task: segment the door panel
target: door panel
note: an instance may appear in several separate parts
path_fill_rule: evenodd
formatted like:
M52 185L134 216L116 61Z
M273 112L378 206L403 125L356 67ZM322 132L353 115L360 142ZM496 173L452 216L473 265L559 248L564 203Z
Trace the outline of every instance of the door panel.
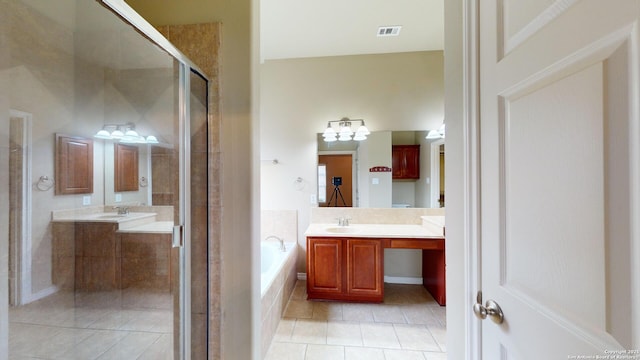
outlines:
M494 299L505 313L505 323L498 325L489 321L482 322L483 358L553 359L576 355L595 355L610 350L635 347L632 326L638 319L623 315L632 313L634 300L630 289L638 288L631 251L638 242L628 215L640 202L638 198L638 134L628 130L639 128L637 110L629 105L637 102L637 57L628 55L637 51L638 1L617 1L606 4L596 1L541 3L525 5L506 0L482 3L480 10L481 186L481 215L482 290L486 300Z
M344 256L343 251L342 239L308 239L308 268L314 271L309 271L308 288L310 292L335 293L343 293L342 285Z
M602 129L602 65L598 64L516 99L505 99L501 130L504 134L503 164L504 202L500 221L504 228L503 238L505 254L501 282L504 288L518 293L536 304L600 328L604 326L605 289L604 284L603 152ZM583 255L578 258L572 255L579 249ZM582 209L580 205L589 203L588 207ZM545 134L536 137L530 134Z
M379 239L372 240L354 239L348 239L347 244L347 291L350 295L375 296L382 298L383 293L382 280L383 272L382 245Z

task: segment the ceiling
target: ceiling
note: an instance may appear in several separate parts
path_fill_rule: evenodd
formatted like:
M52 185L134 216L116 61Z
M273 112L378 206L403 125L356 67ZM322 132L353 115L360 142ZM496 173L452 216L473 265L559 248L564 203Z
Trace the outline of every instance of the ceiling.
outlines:
M328 0L320 1L298 0L262 0L260 4L260 36L262 60L366 54L442 50L444 41L444 0ZM377 37L378 27L401 25L402 29L397 37Z

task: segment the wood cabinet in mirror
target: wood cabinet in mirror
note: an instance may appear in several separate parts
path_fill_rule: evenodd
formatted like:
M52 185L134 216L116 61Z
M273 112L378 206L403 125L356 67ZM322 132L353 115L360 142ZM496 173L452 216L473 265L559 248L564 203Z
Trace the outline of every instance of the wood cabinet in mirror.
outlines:
M138 173L138 148L139 147L117 143L114 146L114 192L135 191L139 190Z

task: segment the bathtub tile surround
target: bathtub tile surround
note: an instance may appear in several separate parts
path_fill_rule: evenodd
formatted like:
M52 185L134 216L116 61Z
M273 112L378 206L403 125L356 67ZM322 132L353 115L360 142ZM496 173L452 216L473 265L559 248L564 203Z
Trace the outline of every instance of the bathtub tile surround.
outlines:
M274 235L284 239L285 242L297 242L297 210L261 210L261 235L260 239L263 240L270 235Z
M298 248L297 241L297 212L293 210L263 210L261 214L261 274L261 336L262 352L263 358L270 345L285 309L287 302L294 290L297 279L296 262ZM268 236L275 236L284 240L287 250L284 254L279 248L279 242L274 239L265 241Z

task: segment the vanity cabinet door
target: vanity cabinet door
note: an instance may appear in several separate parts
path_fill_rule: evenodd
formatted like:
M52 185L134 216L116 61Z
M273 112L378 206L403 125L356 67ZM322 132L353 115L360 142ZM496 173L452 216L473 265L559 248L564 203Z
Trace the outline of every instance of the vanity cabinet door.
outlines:
M383 264L382 245L380 239L346 239L347 253L347 295L367 298L362 300L378 301L382 301L383 295Z
M342 244L343 240L339 238L307 238L307 290L309 298L329 298L343 293L343 272L344 252Z

